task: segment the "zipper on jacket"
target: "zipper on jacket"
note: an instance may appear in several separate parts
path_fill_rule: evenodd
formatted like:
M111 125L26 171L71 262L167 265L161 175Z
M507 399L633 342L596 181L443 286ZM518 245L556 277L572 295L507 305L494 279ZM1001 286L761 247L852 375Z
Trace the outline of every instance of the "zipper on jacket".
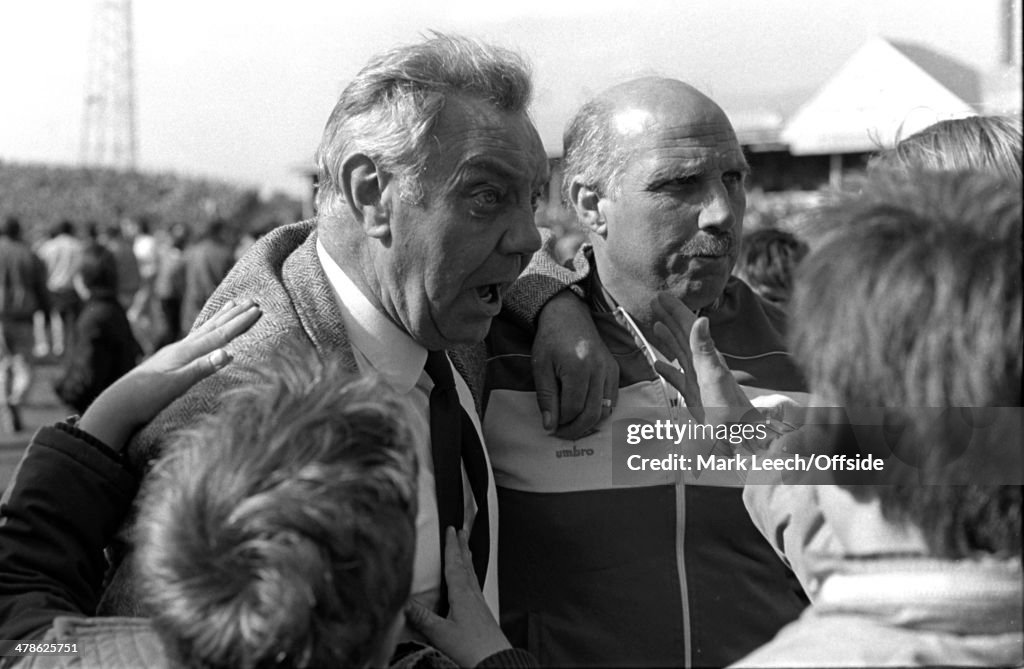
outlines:
M684 640L684 668L689 669L692 665L691 630L687 578L685 564L685 524L686 520L685 495L685 484L682 471L678 469L675 473L674 491L675 507L675 541L677 576L681 599L681 616ZM637 345L641 348L648 363L654 372L657 359L666 359L648 342L635 322L620 305L614 312L616 319L630 334ZM661 385L664 403L671 420L680 423L681 409L685 404L681 395L655 372Z

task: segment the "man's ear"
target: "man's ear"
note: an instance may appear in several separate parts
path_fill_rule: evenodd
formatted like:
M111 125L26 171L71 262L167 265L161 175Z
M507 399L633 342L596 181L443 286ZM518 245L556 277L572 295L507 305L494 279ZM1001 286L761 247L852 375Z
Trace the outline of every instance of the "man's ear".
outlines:
M602 237L607 237L607 225L603 213L601 213L599 204L602 198L595 187L583 183L581 177L574 177L569 189L569 197L579 222L586 226L589 230Z
M357 153L346 157L341 167L342 186L346 200L354 216L368 236L385 240L390 234L390 204L385 195L385 190L391 180L391 175L383 170L379 170L374 160L365 154Z

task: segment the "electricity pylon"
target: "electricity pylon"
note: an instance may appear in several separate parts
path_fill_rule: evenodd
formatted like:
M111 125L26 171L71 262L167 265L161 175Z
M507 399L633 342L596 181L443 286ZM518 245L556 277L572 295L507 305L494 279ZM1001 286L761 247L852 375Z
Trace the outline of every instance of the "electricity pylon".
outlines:
M113 167L120 169L135 169L138 157L133 56L132 5L131 0L95 0L84 104L80 160L84 165Z

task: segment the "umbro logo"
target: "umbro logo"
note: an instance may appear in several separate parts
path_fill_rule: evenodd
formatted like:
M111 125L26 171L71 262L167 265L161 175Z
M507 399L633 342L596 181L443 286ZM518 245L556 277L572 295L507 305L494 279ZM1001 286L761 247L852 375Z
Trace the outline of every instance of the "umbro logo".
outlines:
M555 452L556 457L560 459L563 458L569 458L588 457L594 455L594 450L590 448L579 448L574 444L571 449L562 449Z

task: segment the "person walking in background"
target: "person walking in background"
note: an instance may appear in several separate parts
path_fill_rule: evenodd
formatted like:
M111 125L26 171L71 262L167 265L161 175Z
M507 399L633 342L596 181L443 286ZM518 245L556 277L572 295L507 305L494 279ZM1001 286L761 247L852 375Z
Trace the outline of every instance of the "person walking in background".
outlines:
M185 250L183 262L184 266L184 294L181 307L181 332L188 332L208 299L235 262L233 245L230 240L230 231L224 219L216 218L205 224L200 233L200 238Z
M0 432L15 432L21 429L19 406L27 393L32 381L31 358L34 340L33 317L36 310L48 310L48 294L46 288L46 271L42 262L21 238L21 226L18 219L9 216L0 227Z
M120 226L116 223L107 226L102 232L100 242L112 254L117 276L117 299L125 310L130 309L140 285L139 267L130 240L126 240Z
M134 254L139 274L139 286L131 304L127 309L128 317L136 337L147 354L156 349L155 341L159 335L158 324L157 304L154 294L154 285L159 265L157 241L151 232L150 220L144 216L137 219L126 218L122 224L122 231Z
M49 330L45 343L36 352L42 356L52 353L56 357L61 357L68 346L74 321L81 306L81 301L73 285L73 279L78 269L82 251L82 242L75 236L72 222L63 219L52 230L51 237L39 246L37 254L45 265L47 275L46 286L50 293Z
M79 271L73 280L85 304L75 324L74 335L62 378L57 382L55 390L61 400L81 414L99 394L121 376L133 368L141 356L142 351L134 336L124 309L117 299L117 273L114 258L110 251L98 244L93 244L84 249Z
M189 232L187 226L179 222L172 225L166 236L160 239L158 253L159 261L154 286L154 292L160 313L159 333L155 346L161 348L181 338L182 334L181 323L181 312L185 288L184 263L184 250L187 243Z

